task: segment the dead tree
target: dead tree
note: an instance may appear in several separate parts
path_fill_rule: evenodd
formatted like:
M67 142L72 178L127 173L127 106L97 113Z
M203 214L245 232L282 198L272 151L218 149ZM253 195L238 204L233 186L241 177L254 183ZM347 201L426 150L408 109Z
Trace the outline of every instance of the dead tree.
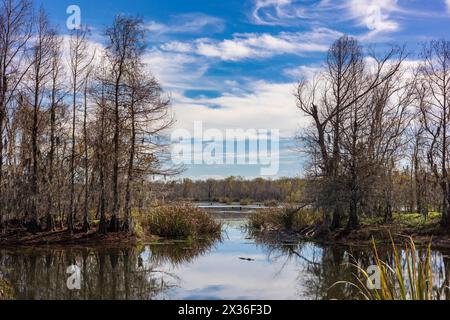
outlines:
M119 15L115 19L112 27L107 29L106 34L109 42L106 51L106 55L110 68L111 93L112 97L114 114L114 138L113 169L112 180L113 202L112 216L110 223L110 231L115 232L119 231L120 227L119 220L120 206L119 199L120 195L119 190L119 165L121 149L121 122L122 118L121 114L124 110L124 101L122 101L125 89L124 80L127 70L129 70L131 62L136 60L142 55L145 45L143 24L142 20L127 17Z
M53 65L52 63L53 53L52 51L56 42L56 35L53 29L49 25L48 19L45 12L41 8L36 25L36 35L32 50L32 57L33 61L30 70L30 92L31 100L29 104L33 106L31 136L32 162L32 170L30 179L31 203L31 220L29 224L29 231L36 232L41 229L39 218L40 197L39 182L41 174L41 163L39 146L39 142L41 133L40 122L41 122L40 115L45 92L49 83Z
M420 86L426 93L425 97L419 105L426 134L427 154L428 162L435 177L441 186L442 196L442 214L441 225L447 229L450 225L450 179L448 171L450 120L449 122L450 112L450 41L441 40L439 41L432 41L424 46L422 52L423 61L419 69L420 77Z
M360 119L359 111L375 90L382 86L397 74L405 57L404 50L400 48L393 48L379 58L374 52L369 52L369 56L372 66L370 67L361 47L355 39L345 36L335 42L331 47L328 54L324 70L317 79L312 82L303 81L299 84L296 94L298 108L311 118L314 127L302 137L310 149L310 154L314 154L314 162L317 168L316 174L320 185L319 189L327 198L317 197L318 206L332 213L332 220L329 214L325 215L327 228L335 229L340 227L342 215L347 204L353 202L347 226L351 230L358 226L358 222L354 207L358 192L354 185L352 194L353 200L349 202L347 190L348 185L341 183L346 180L341 178L348 173L343 171L342 162L342 141L351 128L354 133L352 148L354 152L359 148L357 133ZM349 119L355 120L352 124L347 123Z
M72 102L72 117L71 140L70 173L70 211L68 215L68 222L69 230L72 234L74 230L74 222L76 213L75 194L75 174L76 146L76 124L78 104L77 99L78 95L82 92L83 84L86 72L88 71L93 60L93 55L88 53L88 44L87 40L88 30L87 28L81 28L73 31L70 38L70 53L69 64L71 80Z
M15 94L30 65L25 65L27 60L25 58L27 46L32 34L32 22L31 18L32 10L32 5L30 1L26 0L2 0L0 3L0 105L0 230L3 224L3 220L5 204L4 202L5 196L3 188L4 186L3 175L4 171L3 164L3 158L5 147L4 140L5 128L8 121L7 117L8 115L7 108L9 103L15 98Z

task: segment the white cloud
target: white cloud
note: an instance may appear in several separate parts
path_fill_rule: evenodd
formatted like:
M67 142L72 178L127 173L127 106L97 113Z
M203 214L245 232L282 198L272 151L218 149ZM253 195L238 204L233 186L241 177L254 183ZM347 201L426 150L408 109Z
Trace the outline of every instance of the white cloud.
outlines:
M202 121L206 128L215 128L224 131L231 128L250 129L280 129L281 136L286 137L291 137L295 135L301 125L305 124L305 120L296 107L294 93L295 83L271 83L264 81L257 81L240 85L246 88L244 93L225 92L220 97L214 98L203 98L191 99L181 95L174 97L174 109L177 120L176 127L191 130L194 121Z
M445 0L447 7L448 12L450 13L450 0Z
M186 42L175 41L171 41L162 45L161 48L162 49L166 51L171 51L185 53L192 53L192 52L194 49L192 45L190 43Z
M317 21L335 22L336 18L342 21L342 16L339 16L339 11L345 9L345 0L320 0L316 1L308 0L254 0L253 9L251 13L251 20L256 24L260 25L277 26L296 25L308 23L312 23L317 24Z
M205 38L196 40L189 44L177 42L172 42L162 46L162 49L177 52L192 52L203 56L217 58L227 61L236 61L251 58L268 58L282 54L293 54L302 55L306 53L327 51L330 44L343 34L327 28L316 28L308 32L282 32L276 35L265 33L259 34L255 33L239 34L235 34L232 39L226 39L221 41Z
M293 0L256 0L254 5L254 9L252 13L253 18L255 23L262 25L282 25L286 24L286 19L298 18L302 18L304 10L300 9L296 9L293 5Z
M178 91L182 90L197 89L202 85L203 81L198 81L205 74L209 67L210 66L194 56L180 52L163 52L157 49L152 49L147 52L144 57L144 61L148 66L153 74L159 79L165 89Z
M146 24L146 28L149 32L158 33L163 33L167 31L167 25L154 21L150 21L150 22Z
M221 32L225 28L225 24L224 20L216 17L211 16L201 13L187 13L173 16L167 24L165 24L153 21L147 23L147 30L154 33L159 34L163 34L186 33L192 34L204 32Z
M288 76L294 79L294 80L307 79L312 79L318 75L319 73L323 71L323 67L322 66L314 65L304 65L296 67L293 68L285 69L283 73Z
M385 32L390 32L397 31L400 27L399 23L392 18L392 13L398 12L402 11L398 5L397 0L350 0L348 4L348 10L352 19L356 19L359 25L370 30L368 37L372 36L378 33Z
M333 26L345 22L354 21L358 25L370 31L363 38L371 38L378 34L392 32L399 30L401 26L397 18L401 15L420 15L424 13L416 12L399 7L398 0L336 0L332 1L328 0L313 1L307 0L254 0L254 4L251 16L252 21L256 24L277 26L298 24L319 25ZM449 2L450 0L443 0Z

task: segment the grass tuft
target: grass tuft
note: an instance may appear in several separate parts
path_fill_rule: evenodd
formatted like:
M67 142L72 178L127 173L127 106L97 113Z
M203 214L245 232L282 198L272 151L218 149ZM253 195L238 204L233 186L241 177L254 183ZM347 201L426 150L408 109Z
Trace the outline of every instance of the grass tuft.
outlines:
M209 214L204 210L188 204L179 204L175 205L167 205L153 208L147 218L145 223L143 224L143 228L148 228L149 232L154 235L169 239L188 239L212 236L220 236L221 232L221 224L218 222Z
M5 279L0 278L0 300L10 300L14 299L14 290L8 281Z
M380 290L371 288L366 283L373 283L369 274L360 266L356 264L351 264L357 272L356 277L356 282L341 281L334 285L344 284L356 287L362 297L367 300L437 300L442 295L433 288L433 272L431 260L431 242L428 246L425 254L420 254L417 250L414 242L412 238L408 238L403 249L396 246L391 237L392 243L392 253L393 263L390 265L380 259L375 241L372 239L372 249L374 260L374 264L379 271Z
M257 211L249 217L248 228L252 230L275 230L298 231L319 223L322 221L322 215L312 210L300 210L295 207L288 206L281 208L270 208Z

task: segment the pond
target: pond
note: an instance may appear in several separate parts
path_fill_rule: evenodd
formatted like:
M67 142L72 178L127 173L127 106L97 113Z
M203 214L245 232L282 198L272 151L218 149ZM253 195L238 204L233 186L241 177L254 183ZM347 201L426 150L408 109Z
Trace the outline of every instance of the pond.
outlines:
M349 285L332 286L337 281L352 280L355 269L347 264L354 258L363 266L371 266L371 251L366 247L352 248L325 246L304 242L296 244L262 243L248 235L244 227L246 215L256 208L212 206L209 211L224 223L224 235L221 241L206 241L194 244L172 243L136 247L94 248L61 247L24 249L10 248L0 249L0 277L7 281L17 299L131 299L135 300L162 299L309 299L351 299L357 297L357 291ZM450 256L443 252L433 250L434 286L441 291L448 282L450 275ZM390 254L389 249L379 253L389 261Z

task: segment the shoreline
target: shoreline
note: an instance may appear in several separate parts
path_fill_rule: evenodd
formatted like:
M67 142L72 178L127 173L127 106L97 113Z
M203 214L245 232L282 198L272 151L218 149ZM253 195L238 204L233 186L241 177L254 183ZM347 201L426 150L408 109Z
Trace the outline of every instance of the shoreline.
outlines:
M258 241L268 243L277 243L283 245L289 245L296 244L300 242L312 242L327 246L367 247L372 246L372 238L377 244L386 245L392 245L391 237L395 244L399 245L403 244L405 239L412 238L417 246L424 247L430 244L433 249L437 249L450 250L450 235L437 226L429 226L425 228L401 227L397 225L383 225L377 226L369 225L365 225L356 230L350 232L344 229L340 229L326 234L320 231L320 226L311 226L298 231L268 229L264 230L254 230L250 232Z
M87 233L76 230L72 236L68 230L58 230L47 232L40 232L35 234L27 233L20 234L11 232L4 235L0 235L0 247L24 247L47 246L79 246L94 247L114 245L122 245L126 246L130 245L134 245L141 241L136 237L124 232L108 233L104 235L100 234L94 229Z
M362 225L356 230L350 232L342 228L333 232L325 233L321 230L320 225L312 225L297 231L271 228L260 230L251 230L247 228L249 235L257 241L282 245L295 244L301 242L312 242L329 246L333 245L359 247L370 247L372 243L372 236L376 243L391 245L391 235L395 244L402 244L406 238L411 237L418 246L427 246L431 242L432 249L441 249L450 250L450 234L443 231L436 223L420 227L404 226L396 224ZM67 229L33 234L18 230L14 230L0 236L0 248L17 247L27 248L48 246L55 247L123 247L145 244L185 242L189 239L170 239L148 234L137 236L123 232L100 234L94 229L87 233L77 230L71 236Z
M215 239L216 235L204 236L192 239L174 239L166 238L150 234L140 235L139 237L125 232L109 233L103 235L99 233L94 229L87 233L78 230L74 232L73 236L66 230L58 230L50 232L42 232L35 234L24 234L23 236L13 235L0 235L0 249L15 248L34 248L41 247L64 248L97 248L101 247L106 248L127 248L131 246L144 245L161 245L183 243L200 243L206 239Z

